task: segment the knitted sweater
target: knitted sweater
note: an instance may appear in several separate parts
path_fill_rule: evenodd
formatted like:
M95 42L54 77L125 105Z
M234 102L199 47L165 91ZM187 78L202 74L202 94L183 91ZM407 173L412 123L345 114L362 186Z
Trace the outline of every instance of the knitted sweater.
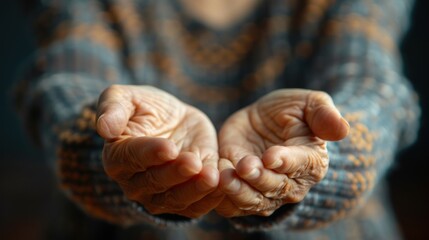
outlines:
M413 142L417 133L419 110L414 92L402 74L397 44L407 27L411 1L403 0L285 0L260 1L256 9L226 29L214 29L189 15L177 1L133 0L43 0L33 7L32 20L37 31L39 48L26 65L16 96L17 106L30 133L41 145L57 171L60 184L67 196L90 215L121 225L135 225L141 234L150 238L170 239L312 239L316 238L393 239L399 238L385 196L383 178L394 161L395 152ZM309 191L305 198L292 208L281 208L268 217L250 216L225 219L213 212L199 219L191 219L169 214L151 215L141 206L127 199L119 186L104 173L101 158L103 141L95 131L95 108L98 95L110 84L126 84L153 85L204 111L218 128L229 115L275 89L284 88L306 88L326 91L331 95L336 105L351 125L350 135L342 141L327 143L330 163L326 177Z

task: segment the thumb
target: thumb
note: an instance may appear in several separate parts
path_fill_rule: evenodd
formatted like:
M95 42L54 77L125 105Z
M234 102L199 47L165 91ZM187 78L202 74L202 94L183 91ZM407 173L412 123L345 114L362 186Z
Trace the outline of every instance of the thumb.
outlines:
M107 140L110 140L119 137L124 131L128 123L128 122L134 111L134 107L132 103L132 97L130 93L126 90L124 86L114 85L106 89L100 96L98 103L97 109L97 113L96 130L101 136Z
M311 91L307 99L307 104L305 110L305 120L314 134L318 137L325 140L332 141L337 141L345 138L348 134L350 127L348 123L341 115L338 110L335 106L331 97L327 93L316 91Z

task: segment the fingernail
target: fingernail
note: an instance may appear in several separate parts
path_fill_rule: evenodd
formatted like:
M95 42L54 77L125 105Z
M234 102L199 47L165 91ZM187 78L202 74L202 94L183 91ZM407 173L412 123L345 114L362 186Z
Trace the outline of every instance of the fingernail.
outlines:
M104 113L98 117L97 120L97 125L99 121L99 120L103 118L105 115Z
M275 160L272 164L268 166L271 170L272 169L278 168L282 165L282 161L280 160Z
M347 136L349 134L350 130L350 125L346 119L344 118L342 118L341 121L345 124L347 125L347 131L345 136Z
M341 121L349 127L350 127L350 125L346 119L345 118L341 118Z
M231 192L237 192L240 188L241 185L239 180L235 178L234 177L233 181L230 182L226 187L227 190Z
M255 168L251 170L245 177L250 180L252 180L258 178L260 175L260 170L256 168Z
M110 131L110 129L108 125L104 119L105 115L103 114L97 119L96 126L98 131L100 131L101 130L104 135L108 137L112 137L113 135Z

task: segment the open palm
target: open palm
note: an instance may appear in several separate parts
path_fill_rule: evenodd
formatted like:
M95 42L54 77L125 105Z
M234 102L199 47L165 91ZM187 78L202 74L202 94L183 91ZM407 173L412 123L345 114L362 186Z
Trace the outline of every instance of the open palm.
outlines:
M106 141L103 153L103 162L107 174L119 184L128 198L140 203L152 214L169 213L178 214L189 217L197 217L206 213L215 207L221 199L222 195L215 191L217 187L219 178L218 169L218 149L215 129L209 120L202 112L180 101L168 93L149 86L116 86L111 87L104 91L99 100L97 124L97 131Z
M220 156L219 169L221 171L220 188L228 195L217 208L217 212L228 217L247 215L261 215L266 216L271 214L282 205L288 203L294 203L302 200L310 188L324 177L328 168L328 157L325 140L339 140L345 137L348 131L348 124L344 121L327 93L305 90L289 89L275 91L262 98L255 103L237 112L226 121L219 134L219 149Z

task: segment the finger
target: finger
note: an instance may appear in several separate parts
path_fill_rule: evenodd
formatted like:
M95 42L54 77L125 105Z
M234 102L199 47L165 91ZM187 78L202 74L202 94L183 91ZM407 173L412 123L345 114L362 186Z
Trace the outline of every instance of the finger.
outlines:
M215 211L220 215L224 217L229 218L241 216L255 215L264 216L266 217L271 215L277 208L273 209L269 209L260 211L244 210L242 210L235 205L228 197L225 197L221 203L216 207Z
M139 166L144 170L150 167L160 165L177 158L179 154L179 150L175 144L171 141L167 139L162 138L144 137L133 138L135 140L130 143L127 150L134 159Z
M218 146L216 130L208 118L204 114L197 110L192 107L189 114L195 113L204 119L196 124L191 124L187 126L187 128L196 129L204 129L204 131L191 131L186 134L187 142L182 145L182 150L193 152L198 155L202 162L204 166L210 166L215 169L219 168L218 167L219 156L218 151Z
M315 150L314 147L301 145L299 146L271 146L264 154L262 160L263 163L266 168L274 170L277 172L287 174L289 178L295 178L304 175L309 175L313 177L316 182L322 179L326 173L329 161L328 156L326 151L326 147L322 146Z
M231 161L228 161L230 160L224 158L220 158L218 165L219 172L221 173L222 171L229 170L229 169L233 171L234 171L235 168Z
M132 176L128 174L145 171L149 167L163 164L174 159L178 156L178 150L175 144L167 139L144 137L140 137L136 138L130 138L120 141L106 144L103 150L103 163L105 170L108 175L116 180L124 180Z
M188 120L180 124L181 129L176 129L174 134L168 138L180 145L181 151L194 152L202 162L204 166L210 166L216 170L218 167L219 156L218 151L218 144L216 130L208 117L199 110L189 105L184 118ZM202 132L201 129L205 129Z
M206 167L201 170L198 176L194 179L192 179L163 193L158 194L154 195L150 203L162 206L167 209L170 209L174 211L183 210L192 204L200 200L208 194L213 191L214 191L218 184L219 180L219 175L217 170L210 167Z
M249 117L245 111L239 111L229 118L221 129L218 136L219 142L219 152L220 158L224 158L230 160L235 167L239 160L246 156L251 155L255 155L259 157L262 155L263 149L259 147L264 140L257 134L248 134L254 132L254 131L247 121Z
M221 143L219 153L220 151L220 158L225 159L231 163L232 163L232 166L235 166L240 160L246 156L253 155L255 155L255 153L251 148L250 146L245 146L239 145L229 142L223 142L225 143Z
M278 199L283 199L288 193L292 186L292 184L286 174L280 174L273 171L269 169L264 168L262 161L258 158L254 156L247 156L238 162L236 169L238 176L243 179L253 188L257 190L262 193L265 197L269 198Z
M312 91L308 94L306 109L304 110L305 114L305 119L307 123L310 127L313 132L316 136L325 140L334 141L340 140L347 136L350 127L347 121L342 117L338 110L335 106L330 96L324 92Z
M282 200L278 199L269 199L264 196L258 191L257 191L250 186L244 181L239 178L232 169L228 169L221 172L220 177L219 187L227 196L239 209L244 210L258 212L266 210L275 208L281 205Z
M210 166L211 168L218 169L219 156L218 152L217 137L215 132L214 131L212 135L204 136L208 139L203 140L199 138L197 138L193 139L193 145L191 148L195 149L194 152L198 153L199 156L204 166Z
M219 190L217 190L209 194L200 200L194 203L184 210L182 211L177 212L177 214L191 218L197 218L201 216L205 215L218 206L220 202L224 199L225 195Z
M171 161L163 165L159 166L152 167L143 172L134 175L129 181L129 186L135 186L137 193L144 193L144 195L150 195L163 192L175 186L188 180L197 174L201 171L202 167L201 161L197 161L195 154L189 153L181 153L175 161Z
M221 203L216 207L215 211L220 215L224 217L229 218L238 216L242 216L249 215L249 213L246 213L246 211L240 209L227 197L225 197Z
M104 138L108 140L114 139L122 134L126 127L130 118L133 114L135 108L131 101L132 97L130 92L126 91L124 87L117 85L113 85L106 89L100 96L98 101L97 112L97 117L96 128L98 133Z

